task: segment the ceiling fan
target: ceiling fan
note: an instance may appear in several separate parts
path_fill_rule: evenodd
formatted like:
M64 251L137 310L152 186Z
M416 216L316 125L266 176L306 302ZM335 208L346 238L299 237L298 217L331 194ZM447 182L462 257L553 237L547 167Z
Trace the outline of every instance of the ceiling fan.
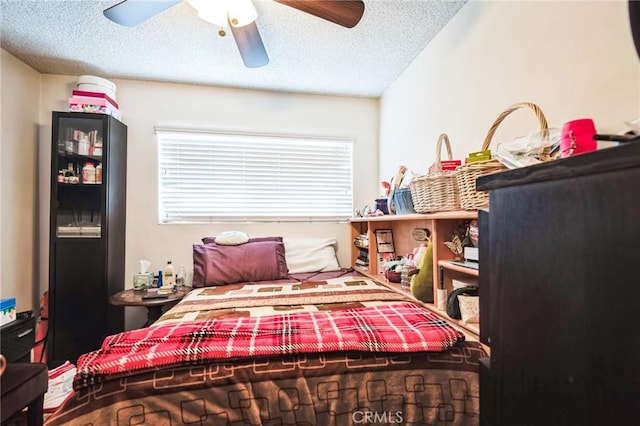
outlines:
M230 28L245 66L251 68L260 67L268 64L269 60L265 47L256 24L257 12L250 0L185 0L198 11L198 16L220 27L218 33L222 36L226 35L226 28ZM288 6L348 28L354 27L360 20L364 13L364 2L360 0L272 0L278 3ZM104 15L110 20L121 25L131 27L135 26L181 2L183 0L124 0L119 3L104 10Z

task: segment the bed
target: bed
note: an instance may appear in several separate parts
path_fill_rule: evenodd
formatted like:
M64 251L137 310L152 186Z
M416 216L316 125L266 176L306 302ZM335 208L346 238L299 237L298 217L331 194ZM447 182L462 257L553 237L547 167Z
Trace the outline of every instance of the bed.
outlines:
M106 338L101 348L79 357L72 396L44 423L51 426L72 424L85 425L316 425L391 424L424 425L475 425L479 423L478 359L485 355L480 343L465 340L464 335L405 295L349 269L331 267L331 271L304 273L294 271L281 278L207 285L206 270L193 283L198 286L150 327L125 332ZM198 271L198 262L194 255L194 268Z

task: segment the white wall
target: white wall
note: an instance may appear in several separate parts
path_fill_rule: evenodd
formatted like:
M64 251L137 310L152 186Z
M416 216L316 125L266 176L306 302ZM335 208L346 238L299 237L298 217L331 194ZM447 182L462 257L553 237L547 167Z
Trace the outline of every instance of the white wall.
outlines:
M327 223L298 223L179 225L159 225L157 218L157 154L154 126L202 128L354 137L356 141L354 148L355 168L354 174L355 206L371 203L376 196L379 186L376 169L379 113L379 100L290 94L137 81L114 80L117 86L117 98L122 114L122 120L128 127L128 138L126 268L124 275L128 278L138 271L138 259L151 260L153 269L158 270L170 258L175 265L185 265L188 271L192 265L192 244L199 243L202 237L214 235L224 230L241 229L254 236L281 235L287 237L320 237L335 236L338 240L338 257L342 266L350 265L350 232L347 224ZM42 75L42 100L40 104L42 119L40 162L48 170L50 159L51 110L64 110L76 80L75 76ZM46 171L39 181L41 193L40 237L48 241L48 198L50 182ZM143 309L127 308L127 328L132 328L142 323ZM45 246L40 249L41 268L46 268L49 249ZM129 279L124 286L129 289L132 285ZM44 280L40 285L45 289L47 285Z
M126 277L133 275L139 258L150 259L157 268L169 257L177 264L191 265L190 245L200 238L230 228L222 225L199 226L158 225L156 217L156 154L153 126L185 126L314 134L351 135L356 136L355 206L370 203L379 190L379 179L389 179L401 163L422 174L435 157L434 146L439 132L449 133L456 158L478 149L486 132L496 116L510 104L524 100L535 102L544 110L551 126L557 127L571 118L593 117L600 132L617 132L625 129L621 121L640 117L640 66L630 37L626 1L518 2L471 2L464 7L381 98L380 108L375 100L284 94L244 90L116 80L124 122L129 126L127 209ZM19 309L29 309L27 299L36 300L47 287L51 110L64 110L76 76L40 75L2 50L2 138L0 198L2 205L0 236L2 296L19 294ZM341 263L348 264L349 228L341 224L233 225L254 235L317 236L335 235L339 238ZM519 111L506 119L496 135L494 143L535 129L535 120L528 111ZM39 209L37 233L33 230L33 213ZM40 289L29 292L34 280L39 281ZM375 145L380 137L380 153Z
M38 201L36 184L39 172L37 157L40 74L3 50L0 50L0 83L1 87L0 120L1 127L0 146L0 298L16 297L16 311L34 310L38 314L40 295L38 285L39 270L35 254L42 243L37 234L37 217ZM42 271L46 278L47 269Z
M464 7L384 94L381 100L380 155L380 179L388 179L402 163L418 174L423 174L435 159L435 145L438 135L443 132L449 134L455 158L464 158L468 153L480 150L484 137L495 118L510 105L522 101L530 101L541 107L551 127L561 127L564 122L577 118L592 117L600 133L619 133L627 130L623 122L640 117L640 62L634 49L629 26L627 1L508 1L494 2L472 1ZM490 147L537 129L537 123L532 113L524 110L512 113L498 129Z

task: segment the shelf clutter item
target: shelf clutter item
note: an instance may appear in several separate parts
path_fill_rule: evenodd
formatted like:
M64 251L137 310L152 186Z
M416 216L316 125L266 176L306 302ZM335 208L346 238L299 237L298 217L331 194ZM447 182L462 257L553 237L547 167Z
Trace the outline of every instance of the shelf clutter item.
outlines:
M102 93L106 95L115 101L117 88L114 83L106 79L95 76L87 75L79 76L76 84L77 90L91 92L95 92Z
M8 324L16 320L16 298L5 298L0 300L0 326Z
M116 85L108 80L98 77L85 75L79 77L76 85L77 89L72 91L72 95L68 101L68 105L69 111L74 112L99 113L111 115L120 120L121 116L118 103L116 101Z
M497 159L510 169L525 167L542 163L541 153L549 154L549 158L543 160L545 161L557 158L561 155L561 129L551 129L537 130L530 133L499 144L496 151L492 153L492 158Z
M393 214L401 215L415 213L409 187L409 183L412 179L413 174L408 170L406 166L401 166L395 176L391 179L391 183L387 192L389 212Z
M451 211L460 209L460 204L458 184L456 179L457 171L453 170L442 170L441 152L443 141L447 150L449 161L453 162L452 154L449 139L447 135L444 133L439 136L436 146L436 159L433 171L413 179L410 185L412 199L414 208L417 213L431 213L443 211Z
M95 184L96 169L93 163L91 162L86 162L83 167L82 170L82 183L85 184Z
M64 139L60 137L58 147L60 152L64 152L68 154L76 154L86 156L99 156L103 155L103 142L101 134L96 130L83 130L70 127L65 129ZM71 175L76 175L74 171L72 167L67 169Z
M390 282L395 283L401 283L401 280L402 272L398 272L394 270L386 269L385 267L384 274L385 278Z
M384 214L389 214L388 203L388 199L386 198L376 198L374 204L374 211L378 211L379 210Z
M75 365L68 361L65 362L65 363L58 367L52 369L48 371L48 389L44 396L44 412L52 412L59 408L62 404L69 396L73 391L73 379L76 373L77 369Z
M475 247L465 246L463 250L464 255L463 256L465 260L470 261L474 261L478 262L479 260L479 251L477 247Z
M482 161L469 162L457 168L457 180L459 189L460 201L462 209L467 210L475 210L487 208L489 203L488 193L481 191L476 191L476 179L483 176L507 170L506 166L498 160L490 158ZM508 115L517 110L523 108L531 110L537 118L539 129L545 132L548 128L547 120L542 111L537 105L529 102L521 102L510 106L498 116L491 126L483 142L480 154L488 151L493 137L498 127ZM548 152L541 152L540 158L544 161L548 159Z
M368 236L367 234L358 234L354 239L354 244L358 251L358 255L355 262L355 265L360 267L365 268L369 266L369 254L368 249L369 245Z
M477 287L478 285L478 278L474 277L456 277L451 279L453 289L455 290L456 289L466 287Z
M63 238L67 237L74 238L84 237L89 238L99 238L101 235L101 226L96 226L92 225L84 226L79 225L77 226L58 226L56 236L59 238Z
M479 291L477 287L461 287L463 288L458 288L449 294L447 304L446 310L447 314L450 318L461 320L462 318L462 314L460 308L460 298L457 296L463 295L471 297L479 297ZM467 306L467 308L473 309L473 306ZM464 321L467 322L472 322L470 321Z
M354 243L356 247L361 248L367 249L369 244L368 243L368 235L366 234L358 234L354 239Z
M563 158L587 152L594 151L597 149L597 142L594 138L596 130L594 121L590 118L583 118L565 122L563 125L561 133L561 144L560 149L561 157Z
M479 296L472 296L465 294L461 294L457 296L459 304L459 308L461 316L461 320L465 323L478 323L480 319L479 316Z
M438 288L436 292L437 308L438 310L445 311L446 309L448 298L447 289L442 288Z
M392 205L395 207L395 214L399 215L416 213L413 203L411 191L409 187L405 188L399 188L395 189L392 195L391 200Z

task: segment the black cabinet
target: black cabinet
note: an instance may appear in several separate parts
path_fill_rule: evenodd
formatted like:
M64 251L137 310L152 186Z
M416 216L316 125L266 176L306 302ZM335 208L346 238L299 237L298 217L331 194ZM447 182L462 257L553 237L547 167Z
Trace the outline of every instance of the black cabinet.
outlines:
M637 318L640 289L638 274L638 241L640 237L640 144L629 144L561 160L480 178L477 182L478 189L489 190L490 202L489 214L480 214L481 238L480 300L482 315L481 339L491 346L491 357L481 368L481 423L487 425L638 425L638 404L640 400L640 366L638 362L640 328Z
M36 326L35 317L31 314L26 312L21 314L23 316L7 324L3 325L0 329L0 349L2 353L10 363L15 362L31 362L31 351L35 344Z
M56 366L68 360L75 363L79 355L98 348L106 336L124 330L124 308L109 305L109 296L124 289L125 226L127 126L109 115L83 113L53 112L52 125L51 211L50 230L49 310L47 357L49 366Z

